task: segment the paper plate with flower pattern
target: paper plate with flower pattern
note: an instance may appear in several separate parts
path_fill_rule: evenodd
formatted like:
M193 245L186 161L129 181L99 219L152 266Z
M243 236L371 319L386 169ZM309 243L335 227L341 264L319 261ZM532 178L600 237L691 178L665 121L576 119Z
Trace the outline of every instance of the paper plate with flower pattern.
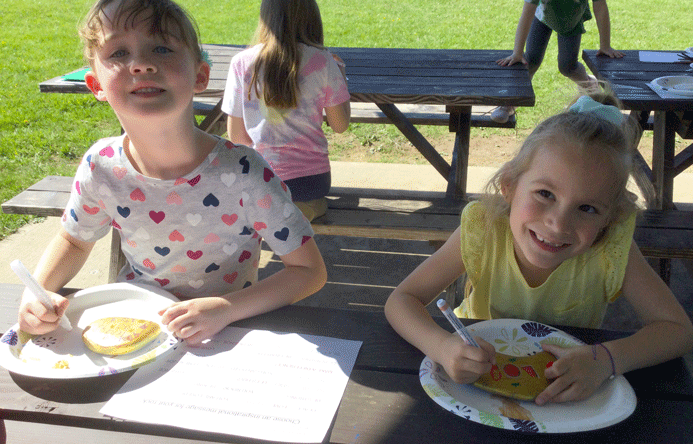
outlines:
M427 394L441 407L465 419L494 427L530 433L568 433L600 429L622 421L632 414L636 405L635 393L623 375L607 381L589 399L582 401L539 406L531 402L523 402L492 394L470 385L454 383L439 365L426 356L420 367L420 381ZM497 352L515 356L527 356L540 352L542 343L555 344L564 347L583 345L581 341L559 330L541 323L511 319L498 319L479 322L468 327L473 336L478 336L495 346Z
M14 326L0 338L0 365L12 372L27 376L56 379L64 379L102 376L132 370L154 361L170 350L176 347L179 342L161 323L158 311L179 300L166 291L155 287L125 283L103 285L81 290L70 297L71 300L66 315L74 327L70 332L61 328L44 335L30 335L19 330L18 324ZM85 327L97 319L118 316L148 320L160 323L161 329L158 337L141 349L127 354L116 356L101 355L91 351L84 345L81 335Z

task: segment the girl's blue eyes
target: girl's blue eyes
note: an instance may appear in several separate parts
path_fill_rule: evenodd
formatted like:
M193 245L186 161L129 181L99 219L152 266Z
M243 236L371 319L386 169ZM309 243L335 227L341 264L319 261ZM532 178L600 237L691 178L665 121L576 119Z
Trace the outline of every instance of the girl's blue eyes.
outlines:
M553 195L550 191L546 190L539 190L537 193L542 197L547 198L547 199L552 197Z
M594 214L599 214L599 211L594 206L585 204L578 207L580 211L587 213ZM545 199L553 199L553 193L547 190L542 189L537 191L538 195Z
M160 54L166 54L172 52L173 52L170 48L163 46L156 46L152 51L153 53ZM113 52L110 57L113 58L117 58L125 56L128 52L124 49L120 49Z
M590 205L582 205L578 208L582 211L588 213L597 214L598 212L596 208Z

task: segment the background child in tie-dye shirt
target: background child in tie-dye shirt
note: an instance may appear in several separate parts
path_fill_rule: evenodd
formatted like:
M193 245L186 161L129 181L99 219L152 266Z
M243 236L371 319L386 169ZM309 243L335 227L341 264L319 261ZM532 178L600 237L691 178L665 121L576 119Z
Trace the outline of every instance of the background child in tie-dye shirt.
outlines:
M326 205L325 197L330 187L330 170L327 141L322 129L323 110L332 129L340 133L348 128L350 110L344 63L339 58L330 54L323 46L322 23L318 6L314 0L262 0L260 20L256 33L257 44L236 55L231 62L222 109L228 116L228 133L231 141L252 146L257 149L290 188L293 199L309 220L325 213Z
M99 0L89 13L82 30L86 56L93 70L85 75L85 82L98 100L109 102L124 130L124 135L99 141L85 154L75 177L71 195L63 217L63 227L43 255L34 274L41 285L51 293L61 289L79 271L97 239L106 235L112 227L118 230L127 262L117 280L153 285L172 292L183 300L161 311L162 321L175 335L193 344L206 340L232 322L295 302L319 290L326 281L325 265L313 239L311 226L292 202L287 188L256 151L207 134L194 125L192 97L206 88L211 67L203 60L195 29L185 12L170 0ZM26 291L20 309L20 328L27 333L42 334L54 330L70 301L53 293L54 310L47 310ZM262 237L281 259L285 268L259 282L256 278Z

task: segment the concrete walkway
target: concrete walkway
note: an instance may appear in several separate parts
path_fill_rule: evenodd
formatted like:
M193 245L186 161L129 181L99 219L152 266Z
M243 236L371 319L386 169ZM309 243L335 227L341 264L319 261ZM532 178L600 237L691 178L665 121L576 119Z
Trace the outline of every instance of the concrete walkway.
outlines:
M323 290L301 302L303 304L366 310L381 310L388 295L415 267L435 250L427 242L328 236L315 236L328 268L328 283ZM341 162L333 162L333 186L435 191L444 191L447 183L431 165L403 165ZM31 271L35 268L42 253L59 228L59 218L49 218L44 222L26 225L16 233L0 242L0 282L20 284L19 280L10 269L9 262L19 258ZM110 235L98 242L82 270L67 286L75 288L83 288L107 283L110 245ZM693 317L693 281L689 273L690 264L675 260L671 287ZM638 324L627 304L617 303L609 312L606 326L615 329L635 329ZM468 191L472 193L479 192L496 168L470 167ZM675 190L689 193L675 195L676 202L693 202L693 174L682 174L677 179ZM275 272L282 263L269 250L263 250L261 261L261 276Z

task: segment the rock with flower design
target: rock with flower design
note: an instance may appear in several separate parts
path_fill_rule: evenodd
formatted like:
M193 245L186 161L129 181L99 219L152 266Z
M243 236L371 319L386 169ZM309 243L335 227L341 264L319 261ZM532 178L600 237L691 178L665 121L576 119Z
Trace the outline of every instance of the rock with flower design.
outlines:
M525 401L534 400L549 384L544 372L555 361L555 357L549 353L544 351L533 355L520 357L496 353L496 363L489 372L481 377L475 382L475 386L491 393Z
M133 352L142 348L152 341L158 336L161 329L159 324L151 321L145 320L122 317L110 317L96 320L87 326L82 333L82 338L86 346L91 350L97 353L107 355L121 355Z

